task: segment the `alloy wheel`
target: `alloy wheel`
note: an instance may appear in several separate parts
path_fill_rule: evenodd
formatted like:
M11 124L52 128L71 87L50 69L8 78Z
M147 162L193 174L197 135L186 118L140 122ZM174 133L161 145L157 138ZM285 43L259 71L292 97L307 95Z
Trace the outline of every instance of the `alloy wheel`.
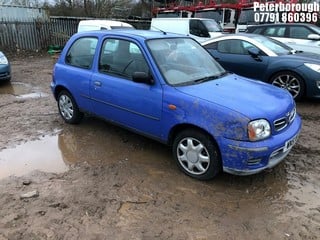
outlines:
M72 119L74 112L74 107L71 99L66 95L61 95L59 99L59 106L60 112L64 119L68 120Z
M286 73L288 74L284 74L278 75L273 79L272 84L278 87L288 90L295 99L299 95L301 91L301 86L300 81L296 76Z
M210 156L208 151L206 147L198 140L194 138L190 137L186 137L179 142L177 148L177 157L180 164L185 170L186 171L192 174L196 175L200 175L206 173L210 165Z

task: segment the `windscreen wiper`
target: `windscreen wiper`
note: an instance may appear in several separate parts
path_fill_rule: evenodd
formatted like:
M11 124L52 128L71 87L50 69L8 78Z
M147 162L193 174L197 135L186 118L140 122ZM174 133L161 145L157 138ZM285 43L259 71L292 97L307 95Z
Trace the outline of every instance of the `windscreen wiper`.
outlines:
M193 81L195 83L200 83L212 80L217 79L228 74L229 74L229 73L225 71L226 72L221 73L217 75L205 76L207 77L200 78Z

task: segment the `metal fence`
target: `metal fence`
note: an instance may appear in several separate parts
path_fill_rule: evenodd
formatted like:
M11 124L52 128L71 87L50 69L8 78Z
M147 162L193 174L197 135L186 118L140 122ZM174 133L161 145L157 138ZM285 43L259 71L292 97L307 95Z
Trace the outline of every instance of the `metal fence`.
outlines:
M9 51L28 50L35 51L46 50L51 45L56 45L63 46L70 37L76 32L79 21L86 18L60 17L50 17L49 20L37 19L30 21L16 21L0 20L0 50ZM150 21L138 20L125 20L134 26L138 29L148 29L150 25Z

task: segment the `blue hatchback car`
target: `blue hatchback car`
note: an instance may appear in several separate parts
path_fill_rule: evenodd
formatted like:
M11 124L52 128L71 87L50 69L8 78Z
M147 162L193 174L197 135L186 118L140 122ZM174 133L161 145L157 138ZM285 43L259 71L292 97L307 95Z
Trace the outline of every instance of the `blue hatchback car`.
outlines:
M191 38L179 35L159 32L136 30L113 30L109 31L96 31L80 33L72 36L64 48L54 68L51 89L57 101L59 111L65 122L73 124L79 123L84 113L92 114L136 132L172 146L174 158L179 168L189 176L202 180L211 179L221 171L243 175L253 174L274 166L286 157L296 142L301 126L301 120L296 111L295 103L288 91L266 84L228 73L216 62L204 48Z
M10 64L8 60L4 54L0 51L0 82L5 81L10 81L11 79L11 69Z

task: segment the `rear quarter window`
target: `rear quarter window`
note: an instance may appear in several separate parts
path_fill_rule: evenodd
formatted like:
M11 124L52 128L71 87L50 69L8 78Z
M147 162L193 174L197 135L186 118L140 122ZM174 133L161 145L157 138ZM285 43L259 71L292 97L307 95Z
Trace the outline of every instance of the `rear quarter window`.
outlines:
M73 66L88 69L92 68L92 64L95 53L98 40L97 38L91 37L82 37L84 38L77 39L72 45L68 51L65 61L68 64Z

